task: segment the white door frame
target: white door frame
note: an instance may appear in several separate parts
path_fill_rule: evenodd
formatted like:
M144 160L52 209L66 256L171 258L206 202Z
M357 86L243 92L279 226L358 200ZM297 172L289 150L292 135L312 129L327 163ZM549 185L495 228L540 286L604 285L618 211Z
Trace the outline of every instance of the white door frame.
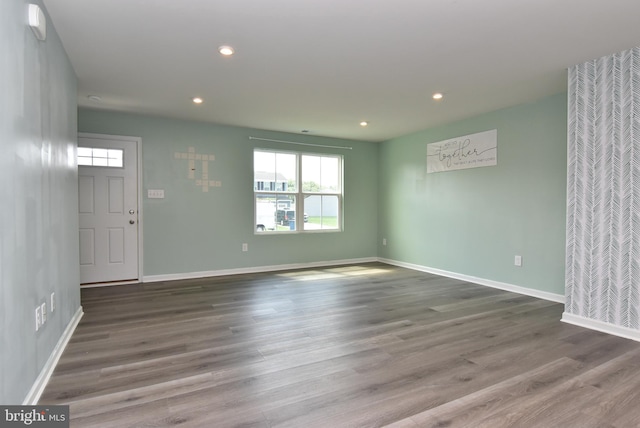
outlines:
M143 210L142 163L142 139L139 137L116 135L99 134L93 133L83 133L79 132L77 138L87 138L135 142L137 150L137 182L136 180L137 188L138 222L137 234L138 252L138 281L133 281L111 282L104 284L83 285L82 288L87 288L104 286L119 285L141 282L143 282L143 228L144 224L143 219Z

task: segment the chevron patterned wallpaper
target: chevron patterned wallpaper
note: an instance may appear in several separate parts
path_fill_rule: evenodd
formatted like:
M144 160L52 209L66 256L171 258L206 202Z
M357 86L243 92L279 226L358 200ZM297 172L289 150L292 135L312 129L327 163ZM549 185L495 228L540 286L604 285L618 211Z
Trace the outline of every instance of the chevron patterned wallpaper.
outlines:
M566 268L566 313L630 329L640 329L640 48L633 49L575 66L569 69L567 229Z

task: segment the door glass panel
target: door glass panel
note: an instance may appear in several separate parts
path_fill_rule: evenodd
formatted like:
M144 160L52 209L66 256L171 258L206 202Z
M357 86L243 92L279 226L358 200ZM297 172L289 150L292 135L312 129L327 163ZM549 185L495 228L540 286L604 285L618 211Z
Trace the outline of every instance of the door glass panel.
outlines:
M77 162L79 166L96 166L107 167L122 168L124 167L123 158L123 154L124 150L120 149L109 149L85 147L78 147L77 156Z

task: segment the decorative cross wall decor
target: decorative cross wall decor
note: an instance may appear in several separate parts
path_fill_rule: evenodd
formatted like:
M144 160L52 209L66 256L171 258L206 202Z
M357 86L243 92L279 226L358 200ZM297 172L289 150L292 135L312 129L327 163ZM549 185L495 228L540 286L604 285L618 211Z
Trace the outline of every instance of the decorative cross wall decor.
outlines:
M186 153L175 152L174 155L175 159L188 160L188 178L195 181L196 185L201 187L203 192L208 192L210 187L222 187L222 181L212 180L209 179L209 162L215 160L215 156L212 154L196 154L194 147L189 147ZM202 168L200 178L196 180L196 162L201 162Z

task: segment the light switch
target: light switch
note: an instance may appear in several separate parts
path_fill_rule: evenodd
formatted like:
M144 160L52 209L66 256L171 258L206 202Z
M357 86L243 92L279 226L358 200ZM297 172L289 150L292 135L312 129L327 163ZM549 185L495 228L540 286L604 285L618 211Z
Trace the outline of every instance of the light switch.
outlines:
M155 198L162 199L165 197L164 194L164 190L162 189L148 189L148 198L150 199Z

